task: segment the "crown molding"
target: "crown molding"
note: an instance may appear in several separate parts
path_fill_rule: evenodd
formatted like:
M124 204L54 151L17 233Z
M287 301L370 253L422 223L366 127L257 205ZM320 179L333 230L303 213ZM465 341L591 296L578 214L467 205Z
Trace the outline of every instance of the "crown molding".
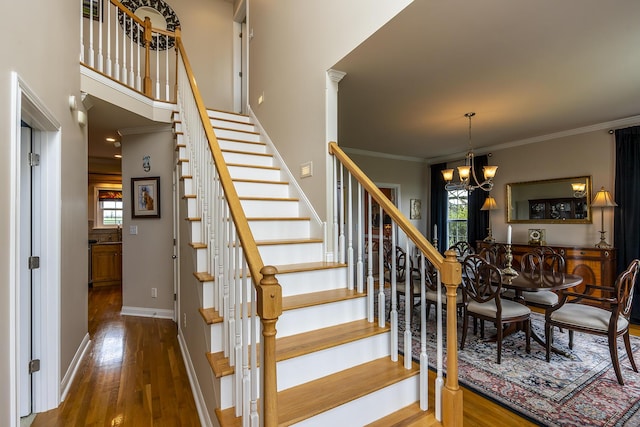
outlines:
M356 154L371 157L375 157L389 159L407 161L419 163L424 163L427 161L423 158L416 157L410 156L406 156L396 155L385 153L372 151L353 148L345 147L340 147L345 153L352 154Z

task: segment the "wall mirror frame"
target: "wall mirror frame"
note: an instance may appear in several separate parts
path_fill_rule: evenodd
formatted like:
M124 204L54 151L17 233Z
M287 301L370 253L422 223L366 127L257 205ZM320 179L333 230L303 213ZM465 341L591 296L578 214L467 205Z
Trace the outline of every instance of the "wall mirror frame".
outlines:
M507 205L506 214L508 223L563 224L579 224L592 223L591 195L592 191L592 176L578 176L572 177L514 183L506 184L506 195ZM584 183L584 194L573 189L572 184Z

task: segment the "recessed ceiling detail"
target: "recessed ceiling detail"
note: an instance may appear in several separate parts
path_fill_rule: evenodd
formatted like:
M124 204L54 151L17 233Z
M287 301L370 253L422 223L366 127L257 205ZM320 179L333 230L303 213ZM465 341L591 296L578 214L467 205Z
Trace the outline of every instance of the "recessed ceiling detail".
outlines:
M156 28L165 29L169 31L175 31L180 25L178 17L169 5L162 0L122 0L121 4L143 20L146 15L151 19L152 25ZM125 19L124 15L120 15L118 19L121 26L125 31L128 36L132 37L134 42L144 47L143 28L131 32L131 27L132 23L130 19ZM151 46L151 50L166 50L172 48L175 44L175 39L161 35L152 39Z

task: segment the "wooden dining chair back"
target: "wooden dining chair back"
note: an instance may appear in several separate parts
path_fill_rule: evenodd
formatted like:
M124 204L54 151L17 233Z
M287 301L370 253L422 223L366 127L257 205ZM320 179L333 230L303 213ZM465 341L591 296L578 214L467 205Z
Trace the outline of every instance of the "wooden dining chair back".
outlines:
M440 288L441 296L441 302L445 308L447 303L446 292L446 287L439 280L438 273L434 265L425 257L424 261L424 265L425 301L427 318L429 318L431 306L437 307L438 301L438 291ZM418 290L422 280L420 266L418 265L413 271L414 289ZM462 315L463 300L462 291L459 287L456 298L456 307L459 315ZM418 259L418 264L421 263Z
M464 241L458 241L451 246L448 250L453 250L456 252L456 256L461 262L467 256L475 253L474 249L468 242Z
M468 255L462 263L463 307L463 328L460 349L463 350L466 339L469 317L474 318L474 327L476 323L475 320L488 321L495 324L497 332L497 363L501 363L503 331L506 324L521 323L524 327L526 338L526 352L530 353L530 309L522 304L501 298L502 286L502 273L498 267L488 262L482 257L478 255Z
M624 385L617 353L617 338L622 335L629 361L634 371L638 372L633 356L630 343L629 330L632 298L640 267L640 260L636 259L631 262L625 271L618 276L613 287L599 286L587 284L584 293L569 291L561 291L561 297L558 305L548 310L545 315L546 349L546 360L550 362L550 352L553 339L553 325L569 330L569 348L573 349L573 335L574 331L598 335L607 336L610 355L617 379L620 385ZM596 290L600 291L602 296L594 295Z
M552 250L546 250L537 248L524 254L521 258L521 272L534 274L543 272L562 273L566 272L566 263L564 257L560 254ZM559 298L556 292L545 290L532 292L530 291L523 291L521 297L526 305L546 309L554 306L558 304ZM513 299L517 296L512 290L504 292L503 297Z
M420 282L415 282L412 276L414 269L411 259L407 255L405 250L399 246L396 246L394 251L387 251L384 262L385 270L385 279L390 283L393 275L395 275L396 283L396 296L399 302L406 294L406 282L407 274L411 275L409 278L411 285L409 291L409 297L412 302L412 307L415 307L420 301L421 292L420 289ZM391 257L395 256L395 270L393 270L394 266Z
M496 265L498 268L503 269L506 267L506 258L507 250L505 244L495 243L489 246L483 247L479 253L480 257L481 256L490 263Z

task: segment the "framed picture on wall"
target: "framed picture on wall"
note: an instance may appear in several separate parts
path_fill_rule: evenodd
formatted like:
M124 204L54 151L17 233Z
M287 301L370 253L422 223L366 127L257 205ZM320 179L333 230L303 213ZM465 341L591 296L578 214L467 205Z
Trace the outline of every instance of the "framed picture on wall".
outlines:
M147 178L131 178L132 218L160 218L160 177L151 177Z
M410 199L410 219L414 220L419 219L421 219L421 200L419 199Z
M84 18L91 19L99 21L101 18L102 13L100 6L100 0L83 0L82 8L83 16Z

